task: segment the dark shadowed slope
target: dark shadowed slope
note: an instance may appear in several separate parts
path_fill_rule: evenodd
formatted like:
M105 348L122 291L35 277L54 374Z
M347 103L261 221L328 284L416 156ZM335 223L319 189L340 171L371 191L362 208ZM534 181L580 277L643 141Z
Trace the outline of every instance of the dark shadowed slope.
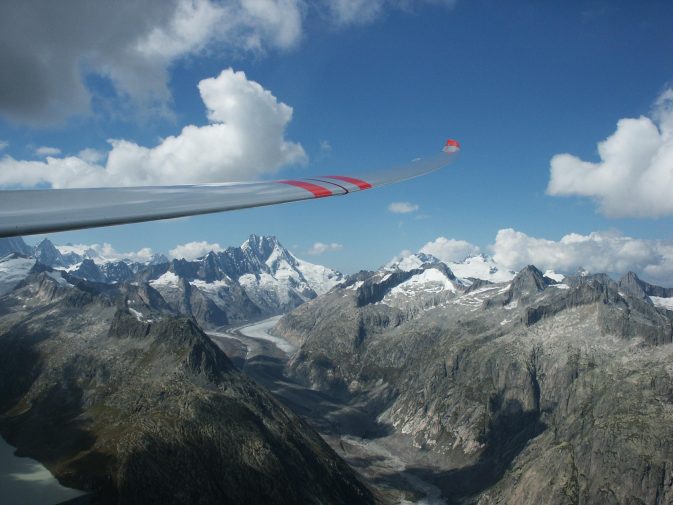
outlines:
M374 496L311 428L234 368L227 358L191 320L172 317L165 308L152 302L145 291L133 286L106 287L62 277L58 272L33 273L14 291L0 299L0 429L4 437L23 453L41 461L65 484L92 492L100 502L123 503L373 503Z

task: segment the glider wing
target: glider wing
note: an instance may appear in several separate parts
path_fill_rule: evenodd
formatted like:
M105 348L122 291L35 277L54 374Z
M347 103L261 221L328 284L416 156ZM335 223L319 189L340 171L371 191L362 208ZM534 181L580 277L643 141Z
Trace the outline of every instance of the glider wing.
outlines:
M359 176L343 175L331 175L292 180L168 186L103 188L86 188L0 191L0 237L35 234L172 218L218 212L347 194L405 180L431 172L448 164L459 150L458 141L448 140L441 152L436 155L414 161L406 165Z

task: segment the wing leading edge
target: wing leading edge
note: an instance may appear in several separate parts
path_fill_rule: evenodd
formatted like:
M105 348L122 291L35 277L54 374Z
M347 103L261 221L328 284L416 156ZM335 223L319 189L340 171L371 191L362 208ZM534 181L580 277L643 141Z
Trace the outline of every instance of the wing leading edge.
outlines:
M461 147L457 141L449 140L437 155L415 160L409 164L356 177L341 175L332 175L292 180L171 186L27 190L0 191L0 237L35 234L165 219L233 210L347 194L401 181L430 173L450 163Z

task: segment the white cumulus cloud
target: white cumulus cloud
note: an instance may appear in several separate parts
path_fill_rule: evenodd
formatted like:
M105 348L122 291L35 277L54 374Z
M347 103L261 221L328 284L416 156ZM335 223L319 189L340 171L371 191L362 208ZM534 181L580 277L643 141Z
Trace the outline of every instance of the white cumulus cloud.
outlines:
M410 202L393 202L389 204L388 209L389 212L398 214L402 214L415 212L419 210L419 206Z
M39 156L55 156L61 153L61 149L54 147L43 146L35 149L35 153Z
M438 237L438 238L425 244L420 250L420 252L430 254L445 262L459 262L470 256L473 256L480 253L480 247L463 240L450 239L445 237Z
M494 260L505 268L516 270L532 263L542 270L551 269L561 273L574 273L580 267L596 273L605 273L621 275L631 270L653 282L666 285L673 285L673 243L664 241L639 239L623 235L617 232L593 232L587 235L573 233L563 236L559 241L533 237L512 229L502 229L497 234L495 242L492 246Z
M59 245L55 246L62 254L75 253L85 257L91 258L95 261L99 260L106 261L111 261L127 259L136 262L146 262L150 260L154 254L152 249L148 247L142 248L138 251L124 252L119 252L109 243L98 244L98 243L92 244L79 244Z
M673 89L669 88L661 94L656 103L651 117L627 118L618 121L616 131L598 145L599 163L585 161L571 154L558 154L552 158L550 166L550 179L547 189L548 194L558 196L586 196L596 200L602 213L610 217L656 217L673 215Z
M271 50L287 50L297 46L304 34L304 25L310 12L330 25L341 27L374 21L391 9L413 10L420 5L452 6L456 0L117 0L54 1L34 0L5 0L0 3L0 87L0 115L17 122L42 125L60 122L71 116L89 113L93 99L117 100L107 106L117 109L121 106L127 111L150 112L154 115L169 113L172 96L168 85L171 66L190 57L217 54L233 55L250 54L257 56ZM100 93L90 83L92 75L112 85L116 99Z
M211 252L220 252L224 250L218 243L209 243L205 241L195 241L175 246L175 248L169 251L170 258L193 260L204 256Z
M292 117L293 110L256 82L247 79L245 74L229 68L221 72L219 76L202 80L198 86L211 123L204 126L187 125L178 135L166 137L158 145L148 148L127 140L111 139L111 149L106 154L90 149L82 151L78 156L48 157L46 161L21 161L6 155L0 159L0 185L13 185L30 186L45 182L55 188L106 186L153 185L218 182L254 179L263 174L272 173L283 165L306 162L307 157L301 144L287 141L284 137L286 127Z
M343 249L343 245L338 243L328 243L330 244L319 242L315 242L307 252L311 255L319 255L328 252L338 251Z
M373 21L381 16L390 8L406 10L412 10L422 4L428 4L442 6L450 8L455 5L456 0L324 0L323 3L327 10L327 14L335 25L350 25L365 24Z
M171 98L167 83L171 64L183 58L215 50L219 52L262 51L268 48L286 49L296 44L302 35L303 0L101 0L46 2L40 0L0 1L0 67L6 70L0 73L0 113L15 121L42 124L60 121L74 114L86 113L90 106L92 91L87 85L87 76L94 75L108 79L119 96L134 103L157 110L166 109Z

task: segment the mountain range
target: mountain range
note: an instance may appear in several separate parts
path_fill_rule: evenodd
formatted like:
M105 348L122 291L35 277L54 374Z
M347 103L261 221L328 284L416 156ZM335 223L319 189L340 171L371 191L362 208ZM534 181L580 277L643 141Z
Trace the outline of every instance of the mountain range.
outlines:
M458 277L447 265L427 255L416 255L376 271L353 275L326 295L310 301L280 319L273 333L292 342L299 349L291 358L286 374L314 389L366 406L396 448L405 443L431 463L407 470L439 487L448 503L496 504L673 503L673 439L670 428L673 418L673 290L647 284L631 272L617 282L605 275L547 276L531 265L504 282Z
M29 271L29 258L40 265L67 272L71 276L91 282L105 284L126 283L147 284L158 291L169 305L180 314L194 317L201 324L207 327L225 325L286 312L310 299L328 291L344 277L334 270L299 259L282 246L275 237L263 237L252 235L239 247L230 247L220 252L211 252L196 260L175 259L169 260L163 255L154 255L146 262L106 258L94 249L69 246L56 246L46 238L31 250L20 238L0 239L0 249L6 253L4 263L0 263L0 289L9 289ZM10 253L20 256L9 258Z
M96 284L46 267L33 270L14 290L0 298L0 434L19 450L16 454L40 460L63 484L90 492L91 503L359 503L378 503L378 498L311 428L233 366L227 357L192 320L175 314L152 287L130 283Z
M606 275L583 272L567 276L529 266L518 272L505 271L483 254L450 264L424 253L410 254L378 269L346 276L296 258L274 238L251 235L244 244L192 260L155 257L145 262L106 259L89 252L42 242L33 250L18 240L0 243L4 255L0 265L0 431L25 454L42 461L63 482L129 503L148 501L147 489L165 488L168 496L205 489L209 499L241 500L231 489L242 489L257 501L344 503L369 503L386 500L365 483L300 419L236 369L201 330L285 313L271 332L293 344L283 377L317 394L321 404L348 404L373 418L372 441L418 463L403 472L438 487L446 503L487 505L503 503L558 505L586 503L673 503L673 289L652 285L630 272L617 281ZM152 465L152 461L170 459L170 472ZM50 443L56 429L63 444ZM133 480L147 470L147 482ZM222 471L230 477L221 489Z

